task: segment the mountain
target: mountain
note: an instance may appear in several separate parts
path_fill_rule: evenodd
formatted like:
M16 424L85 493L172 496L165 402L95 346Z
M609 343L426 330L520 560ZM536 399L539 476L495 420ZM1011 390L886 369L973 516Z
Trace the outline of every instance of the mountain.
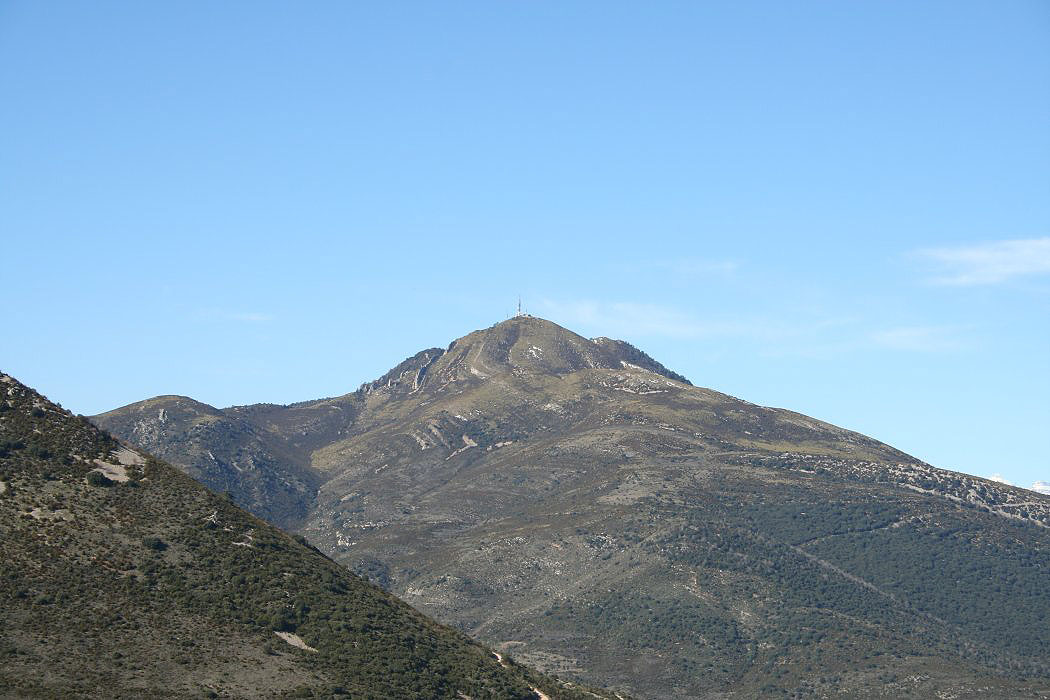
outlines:
M452 629L439 625L384 591L354 575L305 543L250 515L163 462L119 442L6 375L0 374L0 548L4 565L0 583L0 695L7 697L244 697L463 698L520 699L613 697L559 682L501 658ZM171 420L190 420L209 412L187 402L182 413L171 412Z
M162 396L98 417L97 423L157 456L177 463L187 473L214 491L231 493L235 501L257 515L283 528L294 528L305 516L322 480L309 465L310 450L319 446L310 440L317 433L327 434L334 420L337 426L344 418L342 411L354 411L354 403L347 401L316 402L300 406L261 405L220 410L183 396Z
M241 421L265 452L255 463L306 472L317 486L295 526L316 547L432 615L543 670L650 698L801 697L1018 697L1050 694L1050 497L930 466L881 442L791 411L760 406L691 384L626 342L585 338L545 320L522 315L410 357L381 378L342 397L292 405L208 409L224 419ZM94 419L126 440L153 433L169 397L112 411ZM163 447L172 462L204 471L205 484L218 473L195 457L209 442L192 442L193 422L169 422Z

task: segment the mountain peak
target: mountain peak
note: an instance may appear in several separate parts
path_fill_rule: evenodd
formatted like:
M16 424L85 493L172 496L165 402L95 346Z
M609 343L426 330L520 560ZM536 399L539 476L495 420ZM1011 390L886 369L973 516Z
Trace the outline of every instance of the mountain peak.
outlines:
M387 387L416 391L427 385L446 385L451 382L485 380L505 373L563 375L589 369L632 369L648 371L685 384L691 384L686 378L670 370L629 343L604 337L588 339L549 320L525 314L520 314L468 334L451 342L446 349L434 348L424 350L405 360L379 379L361 386L367 394Z
M632 368L646 370L683 383L690 384L684 377L668 369L629 343L603 337L589 339L545 318L521 314L500 322L487 329L473 333L455 342L449 352L459 348L462 352L464 343L469 343L476 347L476 358L493 364L553 374L564 374L586 369L617 369Z

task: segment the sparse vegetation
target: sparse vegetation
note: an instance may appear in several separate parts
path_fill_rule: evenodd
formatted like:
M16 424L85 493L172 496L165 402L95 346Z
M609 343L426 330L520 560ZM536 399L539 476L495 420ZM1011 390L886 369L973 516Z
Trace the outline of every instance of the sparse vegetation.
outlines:
M522 667L504 668L485 649L452 629L441 626L284 533L256 519L169 466L153 459L127 467L131 481L98 488L89 483L93 460L108 458L119 445L110 437L4 376L6 410L0 413L0 438L10 451L0 460L0 478L14 496L0 500L0 554L5 565L0 581L0 624L4 627L0 687L18 697L329 697L347 694L355 698L535 698L532 687L541 687L553 698L583 698L582 693ZM298 649L275 635L275 630L293 632L315 651Z
M176 404L157 399L100 417L117 433L134 441L134 425L156 426L151 416L167 405L168 457L201 470L205 453L249 452L277 483L294 465L311 464L320 489L298 528L314 545L432 615L504 648L527 665L649 697L699 698L734 692L741 697L881 696L1010 698L1043 692L1050 684L1046 572L1050 564L1050 498L933 468L876 440L786 410L766 408L687 384L638 350L612 340L590 341L540 319L518 318L419 353L353 394L283 407L198 408L192 420L172 421ZM240 423L236 432L203 434L193 422L203 416Z

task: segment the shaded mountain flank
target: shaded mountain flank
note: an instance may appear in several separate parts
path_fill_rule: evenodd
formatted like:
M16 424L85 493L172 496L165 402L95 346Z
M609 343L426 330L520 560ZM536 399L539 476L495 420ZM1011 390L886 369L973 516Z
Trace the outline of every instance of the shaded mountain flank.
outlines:
M123 444L6 375L0 374L0 649L0 696L26 698L260 697L518 699L615 697L562 683L504 659L452 629L439 624L332 561L301 540L257 519L160 460Z
M320 550L436 618L541 670L648 698L811 697L1043 697L1050 692L1050 497L930 466L878 441L791 411L758 406L690 383L627 343L600 338L591 340L544 320L524 315L415 355L378 380L341 397L283 407L270 405L217 409L166 396L112 411L92 419L122 438L158 452L207 484L220 484L251 510L267 518L291 499L296 516L276 520L295 529ZM226 422L238 429L206 430L199 425ZM184 418L178 405L196 407Z

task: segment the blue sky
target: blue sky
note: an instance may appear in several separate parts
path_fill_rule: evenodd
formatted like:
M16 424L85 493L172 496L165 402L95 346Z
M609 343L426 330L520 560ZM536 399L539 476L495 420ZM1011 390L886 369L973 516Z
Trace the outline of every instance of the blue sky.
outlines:
M695 382L762 404L791 408L881 439L938 466L1029 484L1050 480L1050 195L1050 4L1043 2L267 3L0 2L0 216L6 337L0 339L0 366L75 411L91 414L164 392L185 394L216 405L303 400L350 391L422 348L437 345L506 317L521 293L529 310L585 334L625 338Z

